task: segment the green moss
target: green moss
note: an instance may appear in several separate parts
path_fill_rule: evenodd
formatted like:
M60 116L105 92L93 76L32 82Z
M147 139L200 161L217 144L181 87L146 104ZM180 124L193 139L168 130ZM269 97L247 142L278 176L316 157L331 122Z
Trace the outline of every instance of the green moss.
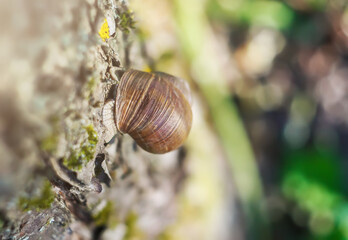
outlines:
M143 239L144 235L142 231L137 227L138 216L133 212L130 212L125 220L125 224L127 227L127 229L124 238L125 240L138 239Z
M75 151L71 150L71 153L69 157L64 159L63 164L67 167L72 170L80 170L84 164L86 164L93 159L95 153L95 149L98 142L97 132L94 129L92 125L88 125L83 127L86 131L88 136L87 141L88 142L83 142L80 147L79 151Z
M95 146L96 145L98 141L97 132L94 130L93 125L87 125L89 126L85 126L84 128L87 132L88 136L88 140L90 144Z
M108 201L104 208L95 215L93 217L96 225L100 226L103 225L108 225L109 223L110 217L111 219L112 213L114 208L112 202Z
M88 89L92 90L96 84L96 81L94 77L91 77L87 83L87 85Z
M92 78L89 78L85 86L86 90L86 95L84 95L88 98L90 98L91 94L92 95L97 84L97 82L95 78L94 77L90 77Z
M46 137L41 140L41 144L40 145L41 149L47 152L52 153L56 151L58 143L59 137L59 124L60 122L58 117L57 116L53 116L48 120L51 126L52 132L46 136Z
M83 145L81 148L80 156L86 161L83 162L88 163L93 158L95 150L94 151L94 147L90 146Z
M128 10L128 11L121 14L120 17L120 28L124 33L129 34L130 30L135 28L135 24L134 17L132 12Z
M83 165L87 164L87 163L93 159L95 151L95 146L94 146L83 144L81 147L79 152L73 151L71 153L69 157L68 158L64 158L64 161L63 162L65 166L71 170L81 170Z
M72 170L79 170L81 169L83 164L83 160L79 153L72 151L69 157L68 158L64 158L63 162L66 167Z
M48 152L52 152L56 151L57 146L58 142L58 135L54 133L52 134L51 134L42 140L41 145L41 149Z
M23 197L23 196L19 198L18 203L19 208L23 210L23 211L34 210L40 210L49 208L54 200L55 196L51 189L51 184L50 182L46 180L43 186L39 195L40 196L33 197L31 198L27 197Z

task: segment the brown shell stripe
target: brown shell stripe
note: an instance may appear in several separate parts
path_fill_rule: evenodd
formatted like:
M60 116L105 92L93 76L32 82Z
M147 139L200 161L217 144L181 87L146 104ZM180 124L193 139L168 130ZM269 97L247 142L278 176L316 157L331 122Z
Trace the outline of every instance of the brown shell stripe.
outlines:
M133 113L131 117L129 118L130 126L132 126L128 131L128 132L132 132L136 129L137 129L140 124L142 123L142 119L146 118L146 114L143 115L141 119L136 119L134 118L136 114L138 114L139 111L141 111L141 109L139 109L143 103L145 98L147 97L149 89L152 83L155 79L155 75L153 74L151 74L151 76L149 80L147 80L147 85L145 85L144 91L142 92L146 94L141 94L141 98L136 101L138 101L134 109L133 108ZM133 98L130 99L133 100Z
M173 111L170 117L168 118L172 119L173 112L175 114L175 118L173 117L176 121L175 124L169 124L173 127L172 128L167 130L167 134L161 138L161 140L156 142L156 140L154 143L164 142L172 136L175 136L172 134L176 131L182 130L180 132L176 132L175 134L177 137L186 138L186 137L188 133L188 127L189 127L184 120L183 116L182 116L176 108L173 108ZM179 128L177 127L181 125L181 126L185 126L185 129ZM183 106L184 108L186 107L184 106ZM174 140L179 140L177 139L176 139ZM191 114L190 115L191 117Z
M154 145L152 144L157 143L162 143L166 145L169 143L165 144L167 139L171 136L172 132L174 132L175 128L179 121L176 121L176 124L168 124L168 123L173 121L172 116L176 111L172 107L168 109L171 109L169 116L164 120L166 121L161 121L159 125L157 125L158 127L155 131L148 135L146 139L147 139L148 144ZM157 138L156 135L159 135ZM171 128L167 128L170 127L171 125Z
M153 112L149 113L150 116L154 116L156 117L152 117L138 130L142 131L145 130L149 127L150 127L154 130L148 134L142 136L145 137L149 136L152 134L157 132L164 123L160 124L156 124L162 119L167 119L170 117L165 113L169 113L168 109L172 108L171 107L171 103L170 100L169 102L171 90L170 92L168 88L166 88L167 91L162 95L160 95L160 99L156 101L155 102L155 106L156 105ZM161 99L165 99L162 102Z
M172 104L174 104L168 99L171 99L171 91L168 91L168 93L162 95L162 96L166 96L161 98L165 99L165 104L160 107L161 108L165 110L160 112L164 114L156 118L151 119L148 124L145 125L143 129L143 136L141 137L146 137L148 143L154 142L149 140L154 137L156 135L161 131L163 126L166 126L168 121L171 120L171 116L174 111L173 108ZM144 135L144 132L149 128L153 129L153 131L147 131L150 132L146 135ZM162 101L157 101L157 106L158 105L160 105L158 103L162 103ZM159 137L155 137L156 141ZM152 126L156 126L155 128Z
M141 91L132 91L131 90L132 94L129 99L127 95L127 101L128 99L130 103L135 103L135 104L134 108L132 104L128 104L125 109L119 107L115 110L121 110L120 113L115 113L118 115L118 119L117 123L124 125L121 127L127 131L125 132L129 132L129 126L132 126L131 123L134 117L137 113L138 109L142 102L145 96ZM136 80L140 78L136 75L139 75L143 73L136 71L131 71L125 73L121 80L120 91L121 93L128 92L127 89L132 87L141 89L142 87L144 90L142 91L147 91L152 81L153 77L152 77L147 81L138 81ZM134 81L136 84L133 86ZM144 88L143 87L142 85L144 85Z

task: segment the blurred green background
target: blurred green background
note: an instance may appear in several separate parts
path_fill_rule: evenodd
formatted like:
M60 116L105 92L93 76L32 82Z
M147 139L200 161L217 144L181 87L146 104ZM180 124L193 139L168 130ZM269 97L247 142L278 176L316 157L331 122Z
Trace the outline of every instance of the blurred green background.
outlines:
M225 159L240 202L243 222L243 239L348 239L348 176L347 172L348 158L348 9L346 0L298 0L276 1L236 0L179 0L147 1L135 0L130 2L135 13L140 38L144 45L146 55L151 61L149 68L168 72L188 79L195 95L194 110L194 125L187 145L190 159L190 177L183 195L181 219L166 239L179 239L180 234L188 236L182 229L200 221L208 228L213 224L211 220L214 212L225 196L223 185L230 184L219 180L213 166L219 158ZM200 205L195 201L199 198L205 199ZM202 239L197 232L192 239ZM200 206L198 213L193 210Z

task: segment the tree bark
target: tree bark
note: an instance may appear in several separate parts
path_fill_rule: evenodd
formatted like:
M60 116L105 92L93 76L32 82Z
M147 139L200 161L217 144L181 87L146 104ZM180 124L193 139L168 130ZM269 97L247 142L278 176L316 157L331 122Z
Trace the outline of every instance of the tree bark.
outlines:
M2 69L3 73L0 101L1 120L0 124L1 140L0 144L1 160L0 209L1 239L124 239L139 236L156 237L173 221L176 205L175 197L185 176L183 169L185 154L184 149L165 155L152 155L138 148L128 136L118 136L105 147L105 129L102 123L101 112L105 97L117 78L115 70L121 67L127 67L146 60L141 56L139 43L130 40L136 36L132 30L134 22L126 1L113 0L105 1L80 1L16 1L4 7L11 15L4 13L2 22L6 22L3 48L5 55L2 60L7 62L11 66ZM105 20L108 24L109 33L99 33ZM113 34L112 24L117 27Z
M180 191L186 176L186 152L185 148L161 155L150 154L139 148L128 135L118 135L106 145L108 135L102 120L102 110L105 100L113 96L120 68L139 68L154 64L147 57L134 27L133 15L126 0L35 1L17 0L7 4L0 2L0 9L2 35L0 39L0 152L1 156L0 181L0 239L171 239L167 231L175 223L178 213L183 211L183 231L192 228L195 233L191 236L203 236L206 232L193 224L188 225L192 217L184 218L195 210L195 204L178 201ZM219 222L209 229L209 236L215 235L217 239L240 239L240 224L234 192L226 165L218 161L222 157L214 156L218 171L212 175L222 177L215 181L220 190L212 191L216 186L210 183L209 194L218 192L219 196L211 196L211 200L224 206L209 206L209 215L217 219L200 222ZM227 185L221 187L219 183L226 180ZM198 205L201 212L206 207ZM200 218L198 213L193 219ZM200 203L209 202L209 198Z

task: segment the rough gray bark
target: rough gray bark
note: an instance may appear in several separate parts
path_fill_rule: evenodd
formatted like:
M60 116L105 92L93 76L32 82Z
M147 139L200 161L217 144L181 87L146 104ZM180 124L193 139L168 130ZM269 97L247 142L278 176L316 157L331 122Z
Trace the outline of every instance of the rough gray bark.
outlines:
M140 46L132 29L132 17L126 1L117 0L101 1L31 1L21 0L0 7L3 27L1 50L0 125L0 148L1 158L0 181L0 239L127 239L144 236L149 239L159 236L174 219L176 204L175 197L185 176L184 167L185 153L183 149L164 155L152 155L138 148L128 136L119 136L112 143L105 147L104 141L105 129L101 120L101 112L106 92L115 81L117 67L139 66L146 60L141 56ZM116 22L116 34L104 43L98 33L105 17Z

